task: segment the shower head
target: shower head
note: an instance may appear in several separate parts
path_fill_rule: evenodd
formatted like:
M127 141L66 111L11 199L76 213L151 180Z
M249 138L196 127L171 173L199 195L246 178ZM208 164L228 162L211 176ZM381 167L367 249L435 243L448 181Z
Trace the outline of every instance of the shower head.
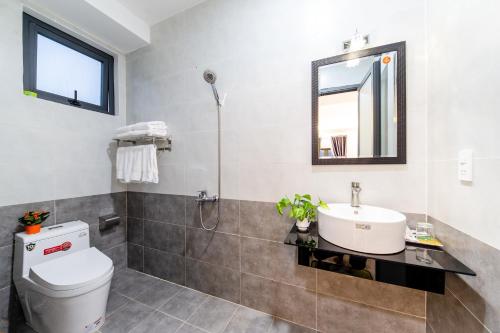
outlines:
M206 70L203 74L203 77L206 82L213 85L214 84L215 84L217 78L216 73L210 70Z
M205 81L211 85L214 96L215 99L218 107L222 106L215 84L217 78L216 73L210 70L206 70L203 74L203 77Z

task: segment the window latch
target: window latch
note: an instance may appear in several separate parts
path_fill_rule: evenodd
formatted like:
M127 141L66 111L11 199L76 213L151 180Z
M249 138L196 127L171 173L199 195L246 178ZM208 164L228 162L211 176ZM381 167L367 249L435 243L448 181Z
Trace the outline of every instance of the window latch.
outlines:
M68 99L68 102L72 105L77 106L81 106L80 102L78 100L77 90L74 90L74 98L72 99Z

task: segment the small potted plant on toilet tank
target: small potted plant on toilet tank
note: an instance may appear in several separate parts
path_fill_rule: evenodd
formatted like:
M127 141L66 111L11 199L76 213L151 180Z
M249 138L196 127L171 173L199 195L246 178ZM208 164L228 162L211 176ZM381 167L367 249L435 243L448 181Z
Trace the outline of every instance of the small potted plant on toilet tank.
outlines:
M316 222L317 212L318 207L328 208L327 204L320 199L315 205L312 201L312 196L308 194L301 195L296 193L292 202L288 197L284 197L276 204L276 208L279 214L283 215L285 209L290 208L288 216L296 220L296 225L299 231L307 231L311 222Z
M26 211L23 216L18 219L18 222L24 225L24 227L26 234L35 234L39 232L41 228L41 224L50 216L50 212L46 211Z

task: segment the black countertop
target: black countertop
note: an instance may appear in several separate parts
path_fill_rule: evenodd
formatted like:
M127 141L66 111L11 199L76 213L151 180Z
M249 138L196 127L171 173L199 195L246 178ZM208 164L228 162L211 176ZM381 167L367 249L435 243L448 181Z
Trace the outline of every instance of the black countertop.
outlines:
M392 263L396 263L447 272L475 276L475 272L444 250L431 249L407 244L406 249L398 253L386 255L370 254L349 250L335 245L325 240L318 234L317 223L312 223L307 233L299 232L295 225L293 226L285 240L285 244L302 247L306 247L312 250L315 250L340 254L346 254L363 258ZM417 251L427 251L427 255L433 260L429 263L421 261L417 259Z

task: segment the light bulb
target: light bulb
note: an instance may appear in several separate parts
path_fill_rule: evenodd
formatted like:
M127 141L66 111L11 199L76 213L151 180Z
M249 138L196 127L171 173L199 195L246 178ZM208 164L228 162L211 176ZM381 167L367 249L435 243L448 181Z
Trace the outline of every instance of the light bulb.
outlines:
M349 51L356 51L361 49L365 47L366 45L366 40L361 34L360 35L356 29L356 32L352 38L351 39L350 44Z

